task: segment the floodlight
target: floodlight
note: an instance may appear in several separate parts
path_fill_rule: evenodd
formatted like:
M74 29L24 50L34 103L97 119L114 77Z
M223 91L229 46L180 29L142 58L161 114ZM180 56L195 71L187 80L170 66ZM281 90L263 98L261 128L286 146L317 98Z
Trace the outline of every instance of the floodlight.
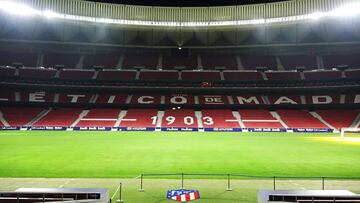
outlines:
M352 3L354 4L349 4L341 7L329 12L329 15L339 17L355 16L360 14L360 3Z
M49 10L45 10L43 13L44 16L48 18L64 18L64 15L62 14L57 13Z
M24 4L17 3L13 2L5 1L4 2L0 2L0 9L5 11L6 12L22 16L39 15L41 15L41 11L39 11L28 6Z
M310 19L317 20L325 16L326 16L326 14L321 12L314 12L316 13L309 14L308 17Z
M115 23L114 19L104 18L99 18L98 17L97 22L109 24L111 23Z
M264 19L254 19L256 20L252 20L251 19L250 24L263 24L267 21Z
M324 17L340 17L355 16L360 15L360 3L354 3L346 5L330 11L324 12L320 12L320 11L309 14L290 16L278 17L263 19L234 20L226 21L198 21L200 22L193 21L185 22L163 21L137 20L114 19L110 18L92 17L86 16L74 15L62 13L58 13L53 11L47 10L38 10L27 5L10 1L9 0L5 1L0 1L0 10L13 14L21 16L37 15L42 16L48 18L55 18L78 21L82 21L98 23L116 24L125 25L137 25L150 26L173 27L197 27L208 26L212 27L219 26L250 25L263 24L294 21L302 20L311 19L317 20Z

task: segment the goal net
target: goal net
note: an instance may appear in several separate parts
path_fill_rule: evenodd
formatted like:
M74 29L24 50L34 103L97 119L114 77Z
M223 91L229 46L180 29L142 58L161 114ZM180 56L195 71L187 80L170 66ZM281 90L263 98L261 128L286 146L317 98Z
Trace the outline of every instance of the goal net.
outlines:
M360 128L342 128L340 133L341 139L345 139L346 137L346 139L351 138L359 139L360 142Z

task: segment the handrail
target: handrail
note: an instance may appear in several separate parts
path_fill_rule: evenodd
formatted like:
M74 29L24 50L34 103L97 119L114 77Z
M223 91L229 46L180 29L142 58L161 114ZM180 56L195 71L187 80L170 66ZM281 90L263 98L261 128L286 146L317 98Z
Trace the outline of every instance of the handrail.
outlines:
M227 176L229 175L235 177L254 178L256 178L273 179L274 177L278 179L319 179L323 178L328 179L347 179L360 180L360 176L358 177L337 176L275 176L255 175L242 174L230 173L220 173L216 174L208 173L172 173L164 174L166 173L162 174L141 174L139 175L144 177L149 176L147 177L156 176L178 176L182 175L187 176Z

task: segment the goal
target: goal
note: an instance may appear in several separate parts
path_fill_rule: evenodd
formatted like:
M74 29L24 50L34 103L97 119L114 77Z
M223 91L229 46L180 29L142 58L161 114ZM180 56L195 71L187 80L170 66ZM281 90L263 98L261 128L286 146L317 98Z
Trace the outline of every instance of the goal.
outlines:
M345 137L355 137L360 139L360 128L342 128L340 132L341 139L345 139Z

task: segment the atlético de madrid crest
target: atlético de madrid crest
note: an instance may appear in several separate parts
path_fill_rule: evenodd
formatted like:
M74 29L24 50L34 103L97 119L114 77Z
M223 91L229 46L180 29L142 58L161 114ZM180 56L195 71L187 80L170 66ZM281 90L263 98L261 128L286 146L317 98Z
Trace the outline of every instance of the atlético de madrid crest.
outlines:
M182 189L178 190L168 190L167 194L167 198L170 199L181 202L188 202L194 200L200 199L200 194L198 190L187 190Z

